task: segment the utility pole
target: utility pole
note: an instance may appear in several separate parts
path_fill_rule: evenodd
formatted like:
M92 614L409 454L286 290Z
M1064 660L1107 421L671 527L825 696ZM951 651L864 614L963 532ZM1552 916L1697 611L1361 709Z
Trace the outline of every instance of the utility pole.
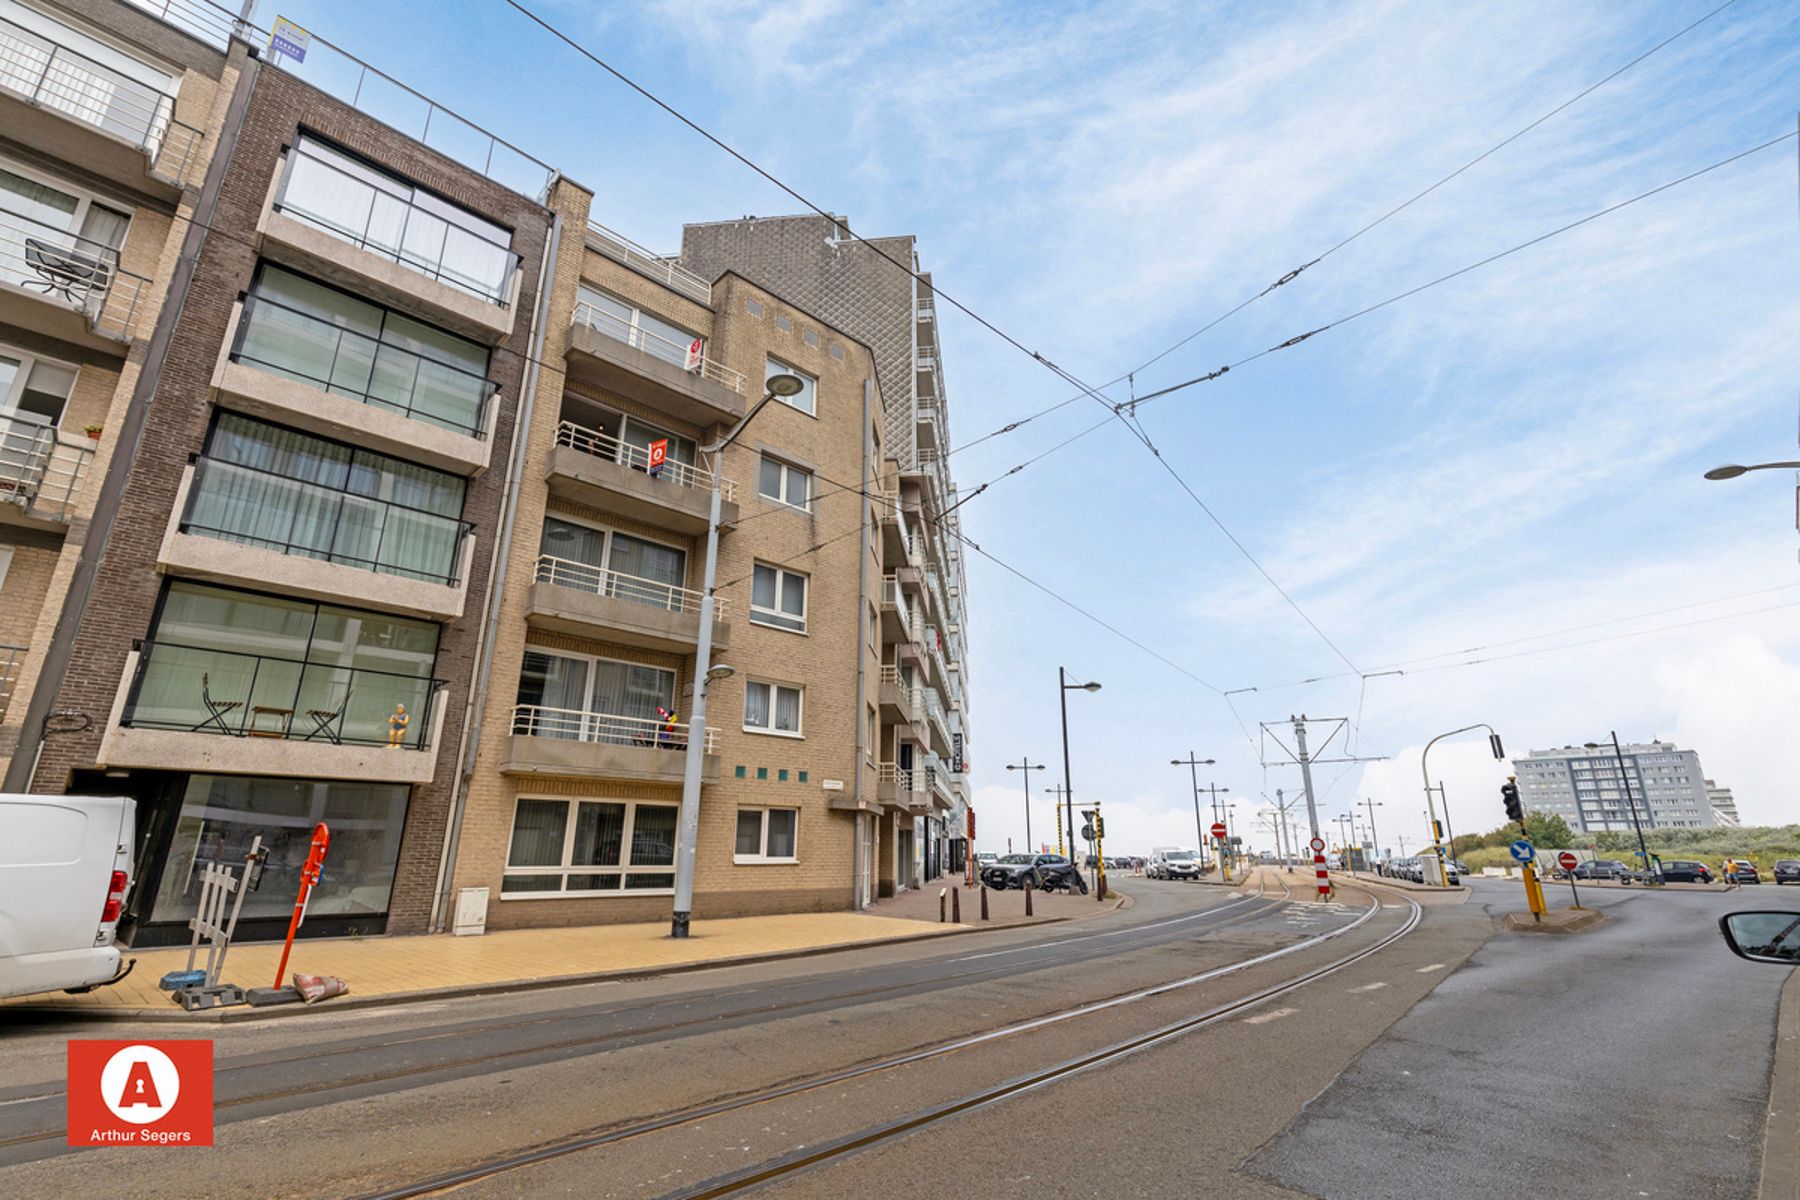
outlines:
M1202 860L1202 870L1206 869L1206 851L1207 839L1202 827L1202 821L1198 798L1200 789L1197 780L1197 765L1215 765L1215 759L1199 760L1191 749L1187 759L1171 760L1171 765L1189 765L1193 796L1197 841Z
M1381 850L1373 812L1373 808L1382 806L1381 802L1374 801L1370 798L1365 798L1361 803L1369 812L1368 822L1371 840L1374 844L1374 852L1377 859L1381 858Z
M1025 831L1027 853L1035 853L1032 849L1033 841L1031 837L1029 771L1046 769L1044 764L1031 764L1026 756L1020 764L1006 763L1006 767L1009 771L1020 770L1023 776L1025 799Z

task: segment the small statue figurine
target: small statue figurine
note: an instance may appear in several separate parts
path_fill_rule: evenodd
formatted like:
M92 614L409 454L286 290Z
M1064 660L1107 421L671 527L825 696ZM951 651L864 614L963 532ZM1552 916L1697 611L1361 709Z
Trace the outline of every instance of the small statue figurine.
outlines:
M411 719L404 704L396 703L393 714L389 717L388 748L401 748Z

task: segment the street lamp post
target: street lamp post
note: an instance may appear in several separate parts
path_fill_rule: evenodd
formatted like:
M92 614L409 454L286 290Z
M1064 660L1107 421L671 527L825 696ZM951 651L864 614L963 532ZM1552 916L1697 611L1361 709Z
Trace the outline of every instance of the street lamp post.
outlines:
M1008 771L1020 771L1023 777L1025 798L1025 825L1026 847L1028 853L1036 853L1031 848L1033 844L1031 833L1029 771L1034 770L1042 770L1047 768L1044 764L1031 764L1026 756L1020 764L1005 764Z
M1625 793L1629 810L1640 847L1640 856L1643 860L1645 871L1651 871L1652 866L1630 783L1616 731L1611 731L1611 740ZM1591 749L1603 748L1601 743L1585 743L1584 748ZM1777 466L1792 466L1796 464L1769 464ZM1758 469L1762 468L1745 468L1741 470ZM1709 471L1708 477L1714 477ZM1660 871L1657 876L1660 880Z
M1373 808L1383 806L1382 802L1377 802L1365 797L1361 804L1369 810L1368 822L1371 839L1374 844L1374 849L1377 859L1381 859L1381 852L1378 835L1376 829Z
M1197 781L1197 765L1215 765L1215 759L1199 760L1191 749L1188 759L1171 760L1171 765L1189 765L1196 826L1197 843L1202 859L1202 870L1205 866L1206 852L1206 838L1202 828L1202 821L1198 796L1200 791Z
M1747 466L1732 464L1716 467L1704 473L1704 479L1715 481L1732 479L1753 471L1776 469L1800 469L1800 462L1786 461L1757 464Z
M1426 745L1421 755L1421 766L1423 786L1428 803L1427 816L1431 837L1431 843L1435 846L1438 840L1438 831L1436 825L1436 799L1428 771L1428 757L1430 749L1439 740L1477 729L1488 730L1490 747L1496 760L1504 759L1504 751L1500 737L1490 724L1478 722L1433 737ZM1448 875L1442 854L1437 854L1441 886L1448 887Z
M1063 801L1066 806L1069 854L1070 862L1074 863L1076 846L1073 819L1074 811L1071 778L1066 699L1068 690L1083 690L1091 693L1101 690L1101 684L1092 681L1075 684L1067 683L1066 670L1059 666L1059 696L1061 711L1062 745L1064 761Z
M723 438L700 451L713 456L712 478L692 701L684 768L675 859L675 883L671 930L671 938L689 937L697 846L701 784L704 764L706 721L705 704L708 683L733 674L732 667L711 664L715 606L715 589L721 511L723 454L767 403L779 397L792 397L804 390L804 382L794 374L778 373L767 378L763 395Z
M1340 836L1343 852L1344 865L1354 877L1356 873L1353 862L1350 857L1350 844L1353 834L1347 832L1346 822L1354 820L1349 814L1340 814L1335 819L1340 828Z

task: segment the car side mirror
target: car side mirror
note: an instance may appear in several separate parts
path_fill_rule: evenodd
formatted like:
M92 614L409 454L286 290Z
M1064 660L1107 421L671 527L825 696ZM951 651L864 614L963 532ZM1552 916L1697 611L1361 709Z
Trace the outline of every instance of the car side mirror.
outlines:
M1720 918L1721 933L1735 954L1752 961L1788 965L1800 965L1800 912L1790 911L1733 912Z

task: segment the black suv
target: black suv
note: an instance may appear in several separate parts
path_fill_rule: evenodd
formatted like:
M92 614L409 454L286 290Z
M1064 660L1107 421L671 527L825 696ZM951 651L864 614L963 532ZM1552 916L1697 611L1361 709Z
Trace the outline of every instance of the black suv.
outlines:
M1577 866L1573 873L1577 880L1613 880L1623 882L1631 878L1631 872L1624 862L1616 860L1594 859Z
M1800 860L1790 859L1782 859L1775 862L1773 868L1773 874L1774 882L1778 885L1788 883L1800 883Z
M1664 881L1670 883L1693 883L1708 884L1714 882L1713 871L1703 863L1691 860L1666 860L1661 863L1661 874Z
M1027 877L1031 878L1033 887L1041 890L1074 887L1085 890L1079 872L1067 857L1054 854L1010 854L982 867L980 874L982 883L992 890L1023 888Z

